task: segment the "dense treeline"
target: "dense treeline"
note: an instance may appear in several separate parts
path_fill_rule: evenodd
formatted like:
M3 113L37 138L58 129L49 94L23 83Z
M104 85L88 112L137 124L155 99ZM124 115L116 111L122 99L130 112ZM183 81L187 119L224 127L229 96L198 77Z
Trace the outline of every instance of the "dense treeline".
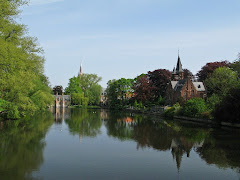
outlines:
M0 2L0 114L5 118L18 118L34 111L44 109L52 103L53 99L47 78L44 74L44 59L42 55L43 51L39 46L36 38L28 36L26 26L16 22L16 18L18 17L20 12L19 8L27 2L23 0L12 0L10 1L4 0Z
M97 76L96 74L83 74L76 77L70 78L69 80L68 87L66 87L65 92L65 94L71 95L72 102L71 100L72 105L78 105L82 106L93 105L99 105L100 101L100 96L102 91L102 87L98 84L101 80L102 78Z
M209 118L215 118L221 121L240 122L240 115L238 111L240 103L239 95L240 91L240 53L238 57L234 62L222 61L211 62L202 67L200 71L194 77L203 82L207 90L207 95L206 99L195 98L191 99L186 102L182 98L178 98L178 102L166 111L166 116L172 116L177 114L187 116ZM166 96L167 86L171 79L171 71L164 69L159 69L152 72L148 72L147 74L143 74L133 79L126 79L112 80L108 82L107 93L110 107L115 108L125 108L131 106L133 106L138 109L147 109L152 106L161 105L168 105L165 98ZM191 76L194 78L193 74L188 69L184 69L184 77Z

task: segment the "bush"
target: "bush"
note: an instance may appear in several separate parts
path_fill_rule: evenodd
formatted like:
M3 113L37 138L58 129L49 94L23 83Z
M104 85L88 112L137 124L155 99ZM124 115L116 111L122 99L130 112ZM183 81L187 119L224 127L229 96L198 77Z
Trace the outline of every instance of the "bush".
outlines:
M182 109L182 111L181 111L184 116L193 117L200 117L202 113L204 113L207 109L206 105L204 100L200 98L193 98L189 100L184 104L184 105Z
M220 104L221 100L220 97L215 94L214 93L211 97L207 98L207 99L206 103L208 110L212 111L215 110L216 105Z
M169 117L173 117L173 116L178 114L181 108L180 104L178 103L175 104L164 112L164 116Z
M224 98L222 102L218 105L217 105L215 110L214 113L214 117L216 120L221 122L222 121L234 123L240 123L240 88L238 88L230 90L229 95Z

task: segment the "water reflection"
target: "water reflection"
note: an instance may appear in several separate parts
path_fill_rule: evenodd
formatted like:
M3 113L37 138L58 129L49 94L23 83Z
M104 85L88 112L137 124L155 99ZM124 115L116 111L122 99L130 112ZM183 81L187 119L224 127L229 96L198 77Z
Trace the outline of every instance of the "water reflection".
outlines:
M53 119L51 113L42 113L44 114L39 114L31 118L25 119L25 120L1 122L0 135L0 179L31 179L31 173L39 169L41 165L44 161L43 152L45 146L45 142L43 140L49 128L53 122Z
M65 121L69 128L70 133L71 133L74 135L78 134L81 137L87 136L90 137L95 137L102 132L100 130L102 124L101 117L100 118L101 112L96 110L82 109L71 109L71 116L68 117L70 118L66 118Z
M194 127L194 125L182 124L180 122L166 121L163 120L159 122L148 116L136 115L113 112L109 114L110 119L106 124L108 135L117 138L122 141L127 140L134 140L137 144L137 149L141 148L142 149L150 147L160 151L171 151L173 158L176 162L176 165L179 171L183 155L190 157L190 152L193 150L199 154L201 158L209 164L214 164L221 168L235 168L239 173L240 161L240 141L239 143L240 136L238 130L224 130Z
M48 113L43 113L31 118L19 121L15 121L0 123L0 179L31 179L38 176L48 179L61 179L72 177L72 179L79 179L79 177L107 179L112 179L108 176L118 179L145 179L153 177L157 177L165 179L176 179L177 175L184 179L201 179L202 175L197 176L196 172L192 172L186 169L190 166L194 165L202 173L208 172L205 179L212 179L216 174L221 174L220 178L225 179L228 175L221 177L226 174L226 168L231 176L233 171L228 169L234 169L235 173L233 177L239 176L240 160L240 134L238 130L217 129L184 123L164 120L156 117L131 113L91 109L62 109L60 108ZM213 172L209 171L210 165L218 166ZM79 143L76 135L83 139L85 143Z

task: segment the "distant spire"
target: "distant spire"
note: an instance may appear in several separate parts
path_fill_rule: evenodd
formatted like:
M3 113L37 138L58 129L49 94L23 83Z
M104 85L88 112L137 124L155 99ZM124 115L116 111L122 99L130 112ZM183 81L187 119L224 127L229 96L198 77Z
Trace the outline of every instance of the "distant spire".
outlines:
M83 72L82 68L82 64L81 62L80 69L80 74L78 75L82 76Z
M182 66L179 54L179 49L178 52L178 59L176 69L177 73L182 72L183 72Z

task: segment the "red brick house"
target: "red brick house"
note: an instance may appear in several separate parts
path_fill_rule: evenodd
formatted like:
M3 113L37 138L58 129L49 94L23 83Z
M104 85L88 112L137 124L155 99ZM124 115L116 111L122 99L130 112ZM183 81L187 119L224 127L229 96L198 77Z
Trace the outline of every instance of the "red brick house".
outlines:
M199 82L192 80L192 76L184 77L184 70L183 72L181 61L179 55L178 58L176 69L175 66L172 73L172 79L168 85L166 93L166 99L168 104L174 104L181 98L185 101L194 97L206 98L206 90L204 85L203 82Z

